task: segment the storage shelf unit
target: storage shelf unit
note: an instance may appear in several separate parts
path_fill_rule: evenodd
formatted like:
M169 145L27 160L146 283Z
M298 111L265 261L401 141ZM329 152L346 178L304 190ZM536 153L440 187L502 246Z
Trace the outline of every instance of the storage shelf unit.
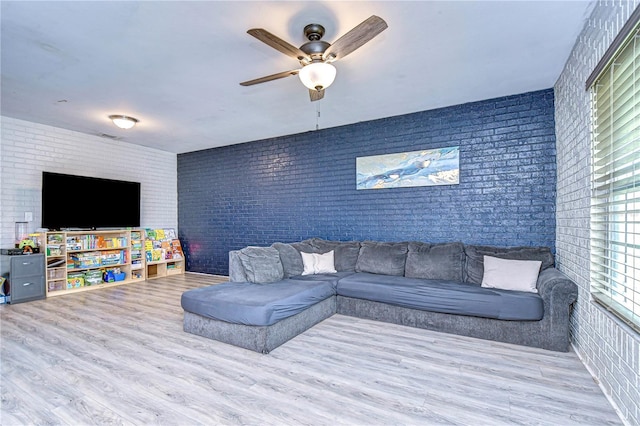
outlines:
M173 229L145 229L145 244L146 270L146 275L147 279L151 279L180 274L184 274L185 270L185 265L184 254L180 243Z
M131 279L144 279L145 277L144 264L145 260L144 255L144 239L143 232L139 230L131 231Z
M46 293L48 296L51 291L65 290L67 281L65 256L66 258L65 234L60 232L49 232L40 237L40 246L45 248L46 262Z
M45 248L47 269L46 278L46 285L47 297L55 296L131 283L145 279L144 271L139 262L132 266L132 242L141 247L141 231L135 230L111 230L107 231L81 231L49 232L39 235L40 246ZM104 282L102 278L102 271L120 272L120 278L124 272L123 280L110 282Z
M146 267L147 271L147 279L159 278L171 275L183 274L185 270L184 263L184 259L180 260L167 260L155 262L148 262Z

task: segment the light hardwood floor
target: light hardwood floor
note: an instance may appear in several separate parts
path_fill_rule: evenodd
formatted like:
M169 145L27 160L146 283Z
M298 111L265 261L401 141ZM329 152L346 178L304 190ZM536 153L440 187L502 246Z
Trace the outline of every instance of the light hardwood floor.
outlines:
M484 425L506 424L589 425L621 424L618 417L575 354L553 352L438 333L338 315L333 316L265 356L183 332L180 295L185 290L223 281L224 277L189 274L140 283L1 307L1 398L0 425L45 424L153 424L182 425L201 424L310 425L439 424Z

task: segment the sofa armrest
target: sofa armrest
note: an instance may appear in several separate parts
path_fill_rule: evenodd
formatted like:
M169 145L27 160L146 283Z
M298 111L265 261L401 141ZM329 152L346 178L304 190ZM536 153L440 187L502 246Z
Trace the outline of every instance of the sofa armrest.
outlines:
M568 306L572 304L577 300L578 292L577 285L572 281L563 273L554 267L550 267L542 271L539 275L536 286L539 294L543 299L545 307L545 316L550 313L554 316L558 314L555 310L560 309L564 312L568 312Z
M229 251L229 282L248 282L247 276L246 276L244 268L239 257L240 250Z

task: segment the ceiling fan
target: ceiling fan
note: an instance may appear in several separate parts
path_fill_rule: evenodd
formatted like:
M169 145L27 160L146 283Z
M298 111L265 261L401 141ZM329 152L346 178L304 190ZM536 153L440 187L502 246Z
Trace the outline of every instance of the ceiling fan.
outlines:
M380 17L373 15L342 36L332 44L322 40L325 30L321 24L310 24L304 27L304 35L309 41L297 48L262 28L250 29L247 33L277 50L299 61L302 68L286 71L252 80L239 83L243 86L249 86L274 80L298 74L302 82L309 90L310 100L314 102L323 98L325 89L335 80L336 70L331 63L346 56L365 44L387 28L387 23Z

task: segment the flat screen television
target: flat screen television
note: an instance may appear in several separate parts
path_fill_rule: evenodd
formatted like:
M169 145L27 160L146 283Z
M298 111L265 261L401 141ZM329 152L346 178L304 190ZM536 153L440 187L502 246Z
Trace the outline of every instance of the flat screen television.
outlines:
M140 227L140 183L125 181L54 173L44 171L42 183L42 227L52 229L74 229L119 228Z

